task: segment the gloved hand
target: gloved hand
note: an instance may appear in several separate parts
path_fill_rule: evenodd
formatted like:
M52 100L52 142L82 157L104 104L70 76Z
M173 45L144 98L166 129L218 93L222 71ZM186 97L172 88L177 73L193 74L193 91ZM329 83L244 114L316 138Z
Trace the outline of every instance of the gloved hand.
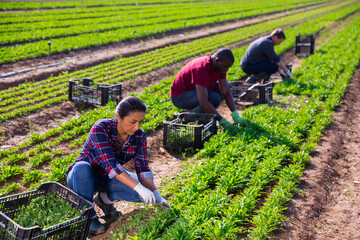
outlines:
M163 208L163 210L166 210L170 208L169 204L166 199L163 198L160 194L159 190L155 190L154 192L153 190L154 197L155 195L156 202L159 206Z
M220 127L221 125L224 129L228 129L232 127L232 124L229 122L224 118L223 118L219 121Z
M134 189L139 195L143 202L148 205L154 205L156 202L155 196L153 192L145 187L140 183L138 183L135 187Z
M287 74L281 69L279 69L279 72L282 78L283 76L283 78L287 77Z
M240 117L238 112L236 111L235 111L231 113L232 119L233 117L234 122L242 125L246 123L244 119Z
M292 79L292 75L290 71L288 69L286 73L286 74L289 79Z

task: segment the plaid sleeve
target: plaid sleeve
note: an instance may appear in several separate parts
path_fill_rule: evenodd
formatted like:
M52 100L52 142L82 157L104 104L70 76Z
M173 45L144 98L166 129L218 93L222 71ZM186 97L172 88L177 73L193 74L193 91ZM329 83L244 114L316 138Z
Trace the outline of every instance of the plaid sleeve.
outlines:
M109 178L113 178L125 170L116 160L115 156L112 150L110 143L110 134L104 127L100 125L96 125L91 129L90 134L90 139L94 145L92 151L92 163L98 167L102 169L108 174Z
M151 178L153 178L153 174L150 169L148 160L147 155L147 143L146 136L144 132L142 132L141 136L137 136L138 138L137 145L137 149L134 158L134 163L137 174L140 181L144 179Z

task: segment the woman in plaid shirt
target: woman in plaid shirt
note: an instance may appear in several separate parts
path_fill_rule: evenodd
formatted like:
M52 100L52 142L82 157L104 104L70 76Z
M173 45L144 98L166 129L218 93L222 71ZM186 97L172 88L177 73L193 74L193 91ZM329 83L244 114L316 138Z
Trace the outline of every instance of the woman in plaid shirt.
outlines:
M144 119L146 111L146 106L139 98L133 97L128 97L120 101L116 108L116 117L112 119L103 119L96 122L91 129L88 137L77 159L69 168L67 172L67 183L70 188L83 197L91 202L95 202L103 211L106 219L113 220L122 214L113 206L113 202L117 200L122 200L134 202L143 202L150 205L158 204L165 209L169 207L168 203L160 194L153 182L153 174L149 168L147 156L147 142L145 133L140 127ZM106 228L98 219L94 210L90 226L89 233L93 235L99 234L105 232ZM134 160L136 174L125 170L122 165L131 160ZM97 194L93 197L95 191Z

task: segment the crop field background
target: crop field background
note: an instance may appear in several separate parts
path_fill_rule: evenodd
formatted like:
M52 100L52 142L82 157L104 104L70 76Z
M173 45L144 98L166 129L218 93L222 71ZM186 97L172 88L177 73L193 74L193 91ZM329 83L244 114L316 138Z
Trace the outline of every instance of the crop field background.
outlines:
M357 156L359 134L357 121L360 115L356 102L360 96L354 86L359 86L360 0L306 0L273 1L263 0L248 1L242 0L213 1L191 0L144 0L60 1L0 1L0 197L37 188L42 182L57 181L66 185L66 170L78 155L91 127L97 120L114 116L115 103L97 107L72 103L68 99L69 79L90 78L97 82L112 84L122 82L123 96L134 95L142 99L149 108L142 129L148 134L150 168L154 170L155 180L161 192L169 201L171 208L165 212L160 208L120 202L115 205L124 214L104 235L88 237L92 239L230 239L359 239L360 217L359 207L360 201L359 180L360 163ZM251 41L280 27L284 29L287 39L275 49L285 62L293 64L293 79L285 79L275 84L273 101L266 104L246 106L237 104L237 109L246 121L246 126L236 126L230 131L219 130L202 148L192 152L173 152L162 147L162 126L164 120L170 120L183 110L173 106L170 100L169 89L176 74L185 63L199 56L211 54L221 47L231 47L236 61L226 76L230 83L245 76L239 65L242 57ZM300 59L294 55L295 36L299 34L316 34L315 54ZM218 109L226 118L231 119L229 111L223 103ZM81 57L84 65L77 65L74 56ZM346 119L338 125L340 115ZM130 162L125 169L133 170ZM343 221L333 220L340 215ZM103 213L96 207L98 215ZM317 157L322 164L317 165Z

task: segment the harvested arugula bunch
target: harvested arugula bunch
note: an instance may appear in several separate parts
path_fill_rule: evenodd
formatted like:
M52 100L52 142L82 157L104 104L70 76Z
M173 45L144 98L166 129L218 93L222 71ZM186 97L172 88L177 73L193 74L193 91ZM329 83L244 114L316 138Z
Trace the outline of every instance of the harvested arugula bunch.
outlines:
M33 199L27 207L22 209L17 213L14 216L13 220L21 226L24 227L30 227L38 225L42 228L46 228L65 221L73 218L79 216L81 212L76 209L69 204L64 200L59 198L53 193L49 193L49 194Z

